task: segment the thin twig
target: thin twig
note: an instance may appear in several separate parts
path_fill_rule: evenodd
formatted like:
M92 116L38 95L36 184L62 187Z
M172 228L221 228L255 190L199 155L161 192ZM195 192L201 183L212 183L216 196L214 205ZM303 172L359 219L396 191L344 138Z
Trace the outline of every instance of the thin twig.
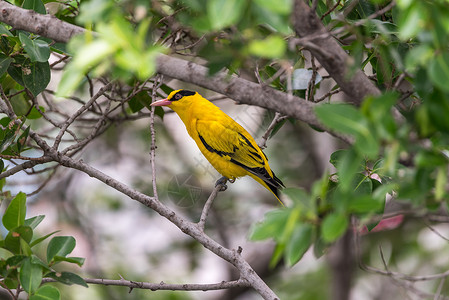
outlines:
M434 228L431 225L428 221L424 219L424 224L433 232L437 235L444 240L449 242L449 239L445 237L439 232Z
M340 4L341 0L338 0L335 5L322 15L320 18L322 20L328 15L334 11Z
M55 149L57 149L66 130L75 120L78 116L79 116L85 111L101 96L108 90L112 87L113 83L114 82L111 82L99 89L99 91L85 104L67 120L64 123L60 131L55 139L55 141L52 147Z
M27 161L23 163L5 171L1 173L0 174L0 179L8 177L13 175L23 170L32 168L38 164L42 164L53 161L53 159L47 156L42 156L40 160L37 160Z
M315 102L314 99L314 92L315 84L317 73L317 68L315 62L315 58L311 52L311 59L312 71L312 75L308 83L308 84L305 95L305 99L309 101Z
M441 279L436 292L434 298L434 300L436 300L440 299L441 293L443 287L445 282L445 278L443 278Z
M249 283L245 280L241 279L232 281L223 281L219 283L201 284L172 284L163 282L157 283L142 282L132 281L126 280L122 278L118 280L105 279L85 278L84 281L89 284L96 284L108 286L124 286L128 287L132 289L136 288L141 289L148 289L153 291L160 290L183 291L206 291L217 290L241 287L250 287ZM43 278L42 283L57 282L54 278Z
M287 120L287 116L282 116L280 113L276 112L274 117L271 123L265 132L262 136L260 142L259 141L259 146L261 149L265 149L267 147L266 143L267 143L269 137L273 131L276 125L285 120L286 118Z
M156 141L155 130L154 126L155 112L155 108L151 108L150 118L150 122L151 144L150 157L151 163L152 175L153 195L157 201L159 199L158 196L156 180L156 164L155 159ZM153 101L157 100L156 99L156 92L158 88L162 85L163 79L162 75L158 74L155 79L154 81L152 90L151 95Z
M341 92L341 89L339 88L336 89L331 91L322 96L314 101L316 103L318 103L333 95L338 93Z
M199 222L197 224L199 228L203 231L204 231L206 221L211 207L214 200L217 196L222 187L219 183L218 186L217 184L207 200L202 210L202 211Z

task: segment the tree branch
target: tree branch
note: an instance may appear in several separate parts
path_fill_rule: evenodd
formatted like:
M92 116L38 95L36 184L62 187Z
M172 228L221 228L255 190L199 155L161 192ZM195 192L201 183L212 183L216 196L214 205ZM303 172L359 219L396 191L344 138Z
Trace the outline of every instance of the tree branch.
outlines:
M346 94L350 97L350 101L357 105L361 103L366 96L371 95L380 95L380 91L361 70L357 70L351 77L351 60L349 56L341 47L338 43L325 28L320 19L304 0L295 0L294 6L294 10L292 18L294 29L299 37L304 38L311 36L316 37L303 44L317 59Z
M85 32L84 28L67 23L58 19L52 15L45 15L39 14L31 10L23 9L15 6L5 1L0 0L0 21L12 26L14 29L23 30L47 37L59 42L68 42L73 36Z
M217 290L241 287L248 287L250 286L248 282L241 279L233 281L223 281L219 283L203 284L171 284L163 282L157 283L141 282L131 281L123 279L116 280L104 279L85 278L84 281L89 284L98 284L108 286L108 285L117 286L123 286L128 287L131 289L137 288L140 289L148 289L154 291L160 290L183 291L206 291ZM59 282L52 278L43 278L42 283L55 282Z
M235 266L240 273L240 278L244 280L264 298L272 300L279 299L277 296L266 284L252 268L249 264L241 255L241 247L237 250L228 249L224 247L207 235L203 231L198 224L192 222L178 215L172 210L157 199L158 198L148 196L122 183L89 165L82 160L76 160L62 153L51 147L37 134L34 131L30 130L29 136L40 146L46 155L63 166L78 170L102 182L134 200L139 202L152 209L178 227L181 231L195 239L207 249L228 262Z

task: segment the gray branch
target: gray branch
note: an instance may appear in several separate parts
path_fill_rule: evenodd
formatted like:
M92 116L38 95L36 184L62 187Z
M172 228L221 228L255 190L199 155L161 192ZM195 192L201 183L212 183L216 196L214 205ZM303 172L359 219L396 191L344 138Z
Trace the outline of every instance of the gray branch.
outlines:
M294 29L299 37L307 42L302 43L317 59L346 94L352 99L348 99L355 104L359 105L366 96L371 95L377 95L381 94L380 90L376 87L362 71L357 69L351 77L352 60L349 55L345 52L337 41L331 36L314 10L303 0L296 0L294 6L294 11L292 17Z
M73 36L85 32L84 28L67 23L58 19L54 16L50 15L45 15L39 14L31 10L23 9L15 6L5 1L0 0L0 21L11 26L15 29L28 31L42 36L50 38L58 42L68 42Z
M85 278L84 281L89 284L98 284L108 286L108 285L115 286L123 286L128 287L131 289L137 288L140 289L148 289L153 291L160 290L183 291L206 291L217 290L241 287L247 287L249 286L248 282L244 280L228 281L224 281L219 283L203 284L172 284L163 282L157 283L131 281L123 279L115 280L107 279ZM41 283L53 282L57 282L57 280L50 278L44 278Z

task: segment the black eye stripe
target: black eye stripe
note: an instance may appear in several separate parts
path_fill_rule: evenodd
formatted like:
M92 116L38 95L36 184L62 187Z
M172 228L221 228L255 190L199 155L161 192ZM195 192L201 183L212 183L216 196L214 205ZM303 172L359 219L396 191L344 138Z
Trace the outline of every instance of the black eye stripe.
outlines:
M188 90L181 90L179 91L172 97L172 101L176 101L181 99L182 97L186 96L190 96L195 95L196 92Z

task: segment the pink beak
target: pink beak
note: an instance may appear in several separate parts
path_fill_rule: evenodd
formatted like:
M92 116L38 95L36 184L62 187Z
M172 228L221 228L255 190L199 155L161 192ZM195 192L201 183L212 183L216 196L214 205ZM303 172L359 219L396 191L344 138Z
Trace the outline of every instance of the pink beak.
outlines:
M167 106L171 104L171 101L170 101L166 99L161 99L163 100L159 100L152 103L151 106Z

